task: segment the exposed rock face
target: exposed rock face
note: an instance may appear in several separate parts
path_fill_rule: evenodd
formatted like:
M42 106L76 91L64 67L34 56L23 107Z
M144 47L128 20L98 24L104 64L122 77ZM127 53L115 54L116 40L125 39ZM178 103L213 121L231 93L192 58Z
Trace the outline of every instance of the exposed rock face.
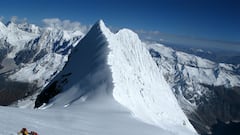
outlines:
M11 51L11 45L9 43L2 39L0 39L0 71L2 67L3 69L2 61L6 58L7 54Z
M1 85L0 94L0 105L6 106L12 103L17 100L25 98L31 95L35 92L36 89L38 89L36 85L35 84L20 82L13 81L4 79L4 77L0 76L0 87Z
M198 129L200 133L205 133L210 131L213 125L217 124L218 121L225 122L234 121L239 122L240 120L240 87L237 87L227 88L223 86L215 86L203 85L208 88L211 92L212 91L211 97L204 103L198 106L198 107L195 111L196 115L191 115L192 122L194 126Z
M215 123L212 127L211 132L210 134L213 135L239 135L240 133L240 123L233 122L229 122L225 123L220 121L218 121L216 125ZM205 134L201 134L204 135L210 135L206 133L203 133Z

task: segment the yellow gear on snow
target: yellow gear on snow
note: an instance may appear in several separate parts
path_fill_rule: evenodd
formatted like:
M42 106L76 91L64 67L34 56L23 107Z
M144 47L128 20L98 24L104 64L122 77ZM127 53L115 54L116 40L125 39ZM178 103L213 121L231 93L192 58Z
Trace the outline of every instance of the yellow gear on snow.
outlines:
M21 131L17 133L19 134L17 135L29 135L28 131Z

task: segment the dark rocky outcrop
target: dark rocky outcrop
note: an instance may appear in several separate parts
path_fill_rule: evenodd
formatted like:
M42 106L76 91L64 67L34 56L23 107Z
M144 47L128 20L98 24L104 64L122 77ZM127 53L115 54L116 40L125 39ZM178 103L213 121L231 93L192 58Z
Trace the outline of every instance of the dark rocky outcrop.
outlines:
M46 55L48 54L47 50L46 49L42 49L35 57L33 60L33 62L35 62L41 59Z
M192 123L199 133L204 134L211 132L213 125L217 124L219 122L217 121L223 122L236 121L240 121L240 87L227 88L223 86L213 86L202 84L205 88L206 87L213 92L211 97L204 101L207 101L199 105L195 113L190 114L189 117Z
M212 127L211 135L239 135L240 133L240 123L231 122L227 123L226 123L219 121L218 121L216 125L215 123ZM202 134L205 135L209 135L207 134Z
M27 50L22 50L17 53L15 58L14 59L16 64L18 65L22 63L26 63L30 62L36 53L36 50L31 50L25 49Z
M35 84L26 83L22 82L13 81L4 79L5 78L0 76L0 98L0 105L5 106L12 104L14 102L15 102L20 99L26 98L26 97L30 96L38 89Z
M48 103L50 99L57 95L61 91L57 86L58 81L55 81L52 83L44 89L41 93L41 94L38 95L36 100L35 103L35 104L34 108L38 108L39 107L44 103Z

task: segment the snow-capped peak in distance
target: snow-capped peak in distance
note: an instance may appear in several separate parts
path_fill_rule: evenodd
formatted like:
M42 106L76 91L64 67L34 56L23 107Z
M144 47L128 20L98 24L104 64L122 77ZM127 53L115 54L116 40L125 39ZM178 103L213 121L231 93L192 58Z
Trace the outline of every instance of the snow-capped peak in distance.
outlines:
M85 34L85 33L79 30L67 30L55 28L47 29L49 28L40 28L36 26L39 29L41 29L41 33L36 37L26 41L26 43L15 47L15 50L14 50L8 54L8 57L13 58L17 64L24 63L25 65L18 71L14 74L10 76L11 79L22 82L26 82L30 83L33 82L37 82L39 87L43 87L46 82L45 81L49 79L54 73L60 71L64 65L67 60L68 55L73 47L75 47ZM20 27L26 30L34 30L35 25L28 24L29 25ZM27 56L31 57L26 59L26 52L28 53ZM23 30L18 30L23 32ZM18 41L20 40L15 40Z
M75 48L70 55L69 60L63 69L38 97L36 101L36 107L40 106L45 102L49 102L48 106L56 107L67 106L77 107L79 104L93 102L103 102L103 107L106 100L109 101L116 101L130 110L135 117L145 122L159 127L175 134L196 134L196 132L179 106L176 99L167 83L142 42L135 33L127 29L121 29L118 33L114 34L107 28L102 20L99 20ZM48 100L45 94L49 95Z
M40 35L36 33L30 33L22 30L18 28L17 24L13 23L15 22L11 22L7 25L4 25L1 21L0 26L1 28L0 33L1 39L5 40L13 46L11 53L8 54L9 59L10 58L14 58L16 53L20 50L23 49L25 44L31 40L32 40L38 37Z
M8 26L7 28L7 24L6 26L3 22L0 21L0 38L2 39L6 39L8 35L9 31Z
M26 22L25 22L18 24L18 28L24 31L31 33L40 34L41 32L41 28L37 26L34 24L30 24Z
M0 20L0 28L6 28L6 25L2 22Z
M17 24L11 21L10 21L6 23L6 27L11 28L9 29L13 29L17 28Z

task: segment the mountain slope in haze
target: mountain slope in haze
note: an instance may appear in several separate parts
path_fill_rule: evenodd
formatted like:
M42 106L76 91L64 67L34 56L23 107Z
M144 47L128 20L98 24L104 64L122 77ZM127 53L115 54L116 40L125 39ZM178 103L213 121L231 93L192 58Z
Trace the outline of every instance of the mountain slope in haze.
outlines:
M197 56L174 50L170 48L160 44L148 44L147 46L151 54L168 83L170 84L181 106L188 115L188 117L192 122L199 132L205 133L210 131L210 127L214 124L219 120L224 122L233 121L240 121L240 97L239 93L240 87L240 65L236 65L221 63L217 63Z
M38 97L36 101L35 107L45 108L66 107L76 106L80 104L95 103L102 103L103 106L107 105L102 101L116 101L130 110L137 119L159 127L175 134L196 134L196 132L179 106L169 86L166 82L144 45L139 39L137 35L131 31L126 29L121 30L115 34L110 31L101 20L95 24L87 34L73 50L64 68L43 91ZM47 105L42 104L47 103Z

